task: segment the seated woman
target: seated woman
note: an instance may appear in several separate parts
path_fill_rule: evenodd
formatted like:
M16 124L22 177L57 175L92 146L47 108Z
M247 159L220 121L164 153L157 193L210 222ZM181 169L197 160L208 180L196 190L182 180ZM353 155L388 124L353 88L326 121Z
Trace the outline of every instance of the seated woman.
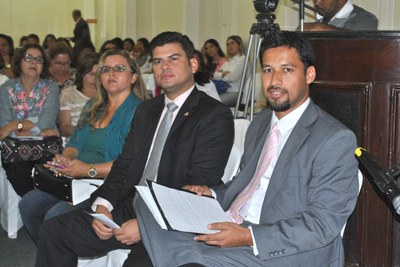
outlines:
M238 93L240 85L240 81L242 76L245 62L245 50L242 38L236 35L233 35L227 38L227 59L220 69L220 70L214 73L214 80L218 80L227 82L230 85L226 92L220 94L221 100L225 105L230 106L234 106L236 103L238 97Z
M207 59L206 62L206 69L208 73L209 73L211 78L214 78L215 73L219 71L224 63L225 61L225 55L219 44L217 40L213 39L209 39L205 42L204 46L206 50Z
M205 93L219 101L221 101L214 83L210 80L209 75L209 74L205 69L205 64L203 56L201 52L195 49L194 53L194 57L198 62L198 67L194 75L196 86L199 90L205 92Z
M69 46L62 42L57 41L48 51L50 62L50 74L53 80L58 84L60 91L65 88L75 83L75 78L76 70L71 67L72 59L72 50Z
M145 38L139 38L136 43L135 47L135 51L138 53L134 55L137 57L135 58L137 62L140 67L142 74L151 74L152 72L152 65L150 51L150 42Z
M59 129L61 136L66 137L66 141L68 141L74 130L78 122L82 109L88 100L95 97L97 92L95 76L98 66L99 54L95 53L85 55L78 67L76 75L76 80L75 84L66 88L61 92L60 99L60 110L58 118L59 122Z
M38 135L43 136L58 135L56 124L57 117L59 109L59 90L57 85L53 81L46 79L48 71L48 61L45 55L44 49L39 45L35 44L28 44L18 50L14 56L12 65L16 78L6 81L0 88L0 139L10 136L25 136ZM33 189L33 184L31 176L34 163L30 161L21 162L3 163L2 165L6 172L7 177L18 195L22 196Z
M4 74L10 78L14 78L15 77L15 73L14 73L11 65L14 54L14 50L13 39L9 36L4 34L0 34L0 53L3 59L4 63L3 74Z
M118 50L107 50L100 58L98 73L97 77L98 91L95 99L89 100L83 111L78 124L67 147L63 151L62 155L56 155L52 162L60 164L64 168L56 168L59 173L75 177L83 177L88 176L93 178L106 177L110 171L112 164L121 151L126 136L130 128L135 109L146 96L146 90L142 81L139 68L133 59L131 59L126 51ZM88 200L74 206L40 190L35 189L23 197L19 204L20 211L23 222L34 241L37 243L40 226L45 219L76 209L90 205Z

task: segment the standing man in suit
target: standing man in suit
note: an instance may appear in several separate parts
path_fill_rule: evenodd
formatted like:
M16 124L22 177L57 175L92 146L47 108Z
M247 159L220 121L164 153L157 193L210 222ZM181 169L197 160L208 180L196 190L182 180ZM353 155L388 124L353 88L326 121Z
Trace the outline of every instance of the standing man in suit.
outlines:
M137 216L142 240L154 266L266 266L270 267L293 266L316 267L326 266L337 267L344 265L344 254L340 231L355 207L358 191L357 162L354 156L356 145L355 135L343 125L312 102L309 96L309 84L315 80L314 54L311 45L296 32L280 32L264 38L261 45L260 56L263 71L262 76L263 92L270 108L257 115L247 131L244 155L242 159L241 170L237 177L225 184L211 189L206 186L187 186L186 188L200 195L214 195L224 209L232 218L232 222L215 222L207 227L219 231L214 234L202 235L162 230L154 219L140 197L134 206ZM243 197L246 191L250 193L247 199ZM247 189L251 184L254 189Z
M193 44L188 37L176 32L164 32L155 37L151 43L153 70L157 84L164 90L165 94L141 103L136 110L134 118L122 152L114 163L110 172L104 183L92 196L92 210L105 215L120 225L121 229L110 229L101 222L80 211L69 213L44 222L40 232L36 266L76 266L78 257L93 257L118 248L133 249L125 263L127 267L132 256L137 258L146 254L145 250L140 249L140 235L132 203L136 192L135 187L144 178L154 180L161 184L177 188L190 184L213 186L217 185L223 175L233 142L234 131L232 112L220 102L199 91L194 84L194 74L197 68ZM156 149L164 118L171 115L167 109L171 102L177 107L173 112L173 122L162 150ZM151 163L155 152L160 152L159 166L155 167ZM101 75L112 75L110 82L118 82L118 70ZM153 168L146 168L151 164ZM137 266L144 266L144 262ZM153 174L149 175L154 170Z
M89 27L87 22L82 18L81 11L76 9L77 10L73 10L72 15L73 19L76 23L74 30L74 36L72 40L76 45L78 42L85 41L89 41L91 40Z

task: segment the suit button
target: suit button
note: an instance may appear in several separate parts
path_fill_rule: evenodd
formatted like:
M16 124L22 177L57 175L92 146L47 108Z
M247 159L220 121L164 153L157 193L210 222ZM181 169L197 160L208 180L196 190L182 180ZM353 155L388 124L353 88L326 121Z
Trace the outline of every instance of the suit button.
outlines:
M269 256L272 256L270 257L274 256L273 252L271 252L270 251Z
M282 253L286 253L286 249L284 249L283 248Z

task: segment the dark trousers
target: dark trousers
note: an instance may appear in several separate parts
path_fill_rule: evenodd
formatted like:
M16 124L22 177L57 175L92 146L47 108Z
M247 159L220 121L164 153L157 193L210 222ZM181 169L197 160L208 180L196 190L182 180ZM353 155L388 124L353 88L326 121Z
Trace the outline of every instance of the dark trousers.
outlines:
M30 191L34 189L32 175L32 170L34 166L34 163L30 161L22 162L4 163L3 161L2 165L6 173L7 179L9 180L15 191L21 197Z
M131 245L124 245L113 237L107 240L100 240L94 231L91 225L93 218L86 214L81 210L77 210L50 219L44 222L40 230L39 243L35 267L60 266L58 267L77 266L78 257L94 257L103 255L112 250L119 249L130 249L132 250L123 266L131 266L135 264L143 263L135 266L151 266L148 256L141 242ZM119 207L112 212L114 221L120 224L132 218L131 213L123 207Z

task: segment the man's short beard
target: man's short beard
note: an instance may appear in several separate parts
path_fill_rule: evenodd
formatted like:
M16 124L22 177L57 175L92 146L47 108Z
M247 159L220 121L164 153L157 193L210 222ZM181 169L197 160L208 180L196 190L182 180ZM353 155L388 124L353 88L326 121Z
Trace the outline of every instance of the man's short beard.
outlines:
M289 110L291 106L290 102L287 98L287 100L281 103L277 103L271 102L267 100L267 104L270 109L277 112L283 112Z

